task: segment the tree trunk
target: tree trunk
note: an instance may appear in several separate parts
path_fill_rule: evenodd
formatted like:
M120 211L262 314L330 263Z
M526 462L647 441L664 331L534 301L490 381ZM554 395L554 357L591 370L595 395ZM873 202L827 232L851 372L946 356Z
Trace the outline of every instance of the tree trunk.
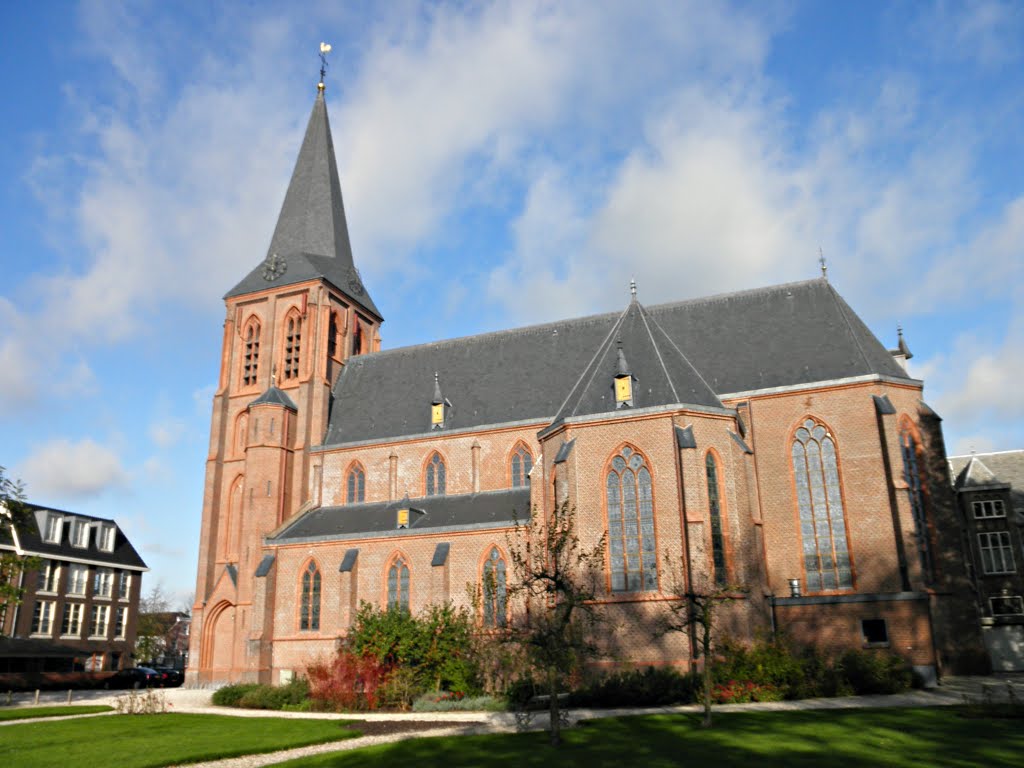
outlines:
M701 726L709 729L712 725L712 667L710 649L710 632L711 628L709 622L705 622L703 626L704 684L704 718Z
M550 742L551 746L556 747L560 746L560 726L557 675L554 670L549 670L549 685L548 686L550 698L549 710L550 718L550 731L551 735Z

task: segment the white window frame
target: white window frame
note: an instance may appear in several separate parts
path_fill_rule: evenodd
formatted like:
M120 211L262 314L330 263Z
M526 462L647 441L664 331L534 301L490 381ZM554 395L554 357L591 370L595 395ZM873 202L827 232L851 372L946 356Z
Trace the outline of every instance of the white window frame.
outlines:
M42 594L56 594L59 584L61 565L60 561L44 560L39 571L40 578L38 592Z
M118 576L118 600L127 600L130 598L132 578L131 572L127 571L121 571Z
M110 605L92 605L89 629L89 638L106 639L109 633L110 609Z
M61 542L63 523L63 518L59 515L52 513L48 513L46 519L46 528L44 536L44 540L49 543L55 543L59 544Z
M125 639L128 620L128 607L121 606L116 609L115 620L114 635L115 639L121 640Z
M75 602L69 602L65 604L65 611L69 618L69 626L67 632L64 631L62 618L61 638L80 638L82 633L82 622L84 615L84 604Z
M1019 595L1000 595L989 597L990 609L993 617L1008 616L1015 616L1024 614L1024 598ZM1015 601L1017 607L1017 611L1009 612L997 613L994 608L996 600Z
M1006 517L1005 505L1002 499L984 499L971 502L973 517L976 519L993 519Z
M86 521L79 519L75 519L72 521L70 541L71 546L82 549L87 548L89 539L88 531L90 527Z
M113 585L113 571L109 568L96 568L93 580L93 596L97 598L109 599L112 597Z
M116 529L114 525L104 524L98 528L97 547L103 551L113 552L116 538Z
M41 601L37 601L34 609L31 633L34 636L51 636L53 629L53 621L56 603L51 600L45 600Z
M978 543L983 575L995 575L1016 573L1016 569L1011 539L1009 531L978 532Z
M89 569L87 565L76 563L71 563L69 569L68 577L66 587L66 592L68 595L85 596L88 584L89 573Z

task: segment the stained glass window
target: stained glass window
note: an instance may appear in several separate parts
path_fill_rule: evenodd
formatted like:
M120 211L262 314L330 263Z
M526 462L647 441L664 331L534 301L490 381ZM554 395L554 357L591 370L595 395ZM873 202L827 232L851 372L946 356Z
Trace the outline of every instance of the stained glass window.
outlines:
M933 565L921 471L918 464L919 447L911 431L905 428L901 430L900 441L904 467L904 478L906 482L915 526L915 538L925 579L930 582L933 577Z
M512 487L519 487L528 486L530 482L529 474L532 468L532 455L524 446L520 446L512 455L511 460L511 473Z
M434 453L428 462L426 470L426 496L445 495L446 491L446 475L445 464L439 454Z
M388 608L399 608L403 610L409 610L409 597L410 579L409 570L404 560L400 557L393 562L388 572Z
M315 563L311 561L304 572L302 578L302 593L300 611L300 629L304 631L318 631L320 622L321 575Z
M852 588L852 574L849 556L836 453L833 439L825 427L808 418L797 431L792 447L792 458L796 485L805 573L809 592Z
M498 628L506 626L506 598L507 594L506 573L506 564L496 546L492 548L484 565L483 574L483 622L486 627Z
M365 474L363 470L360 466L356 465L349 470L347 481L347 502L348 504L365 502Z
M609 557L611 570L611 588L615 593L657 590L657 559L655 540L651 475L643 456L627 446L615 457L606 477L606 498L608 514Z
M715 583L720 586L726 584L728 580L725 555L725 550L718 477L716 462L713 454L709 452L706 457L706 470L709 504L709 512Z

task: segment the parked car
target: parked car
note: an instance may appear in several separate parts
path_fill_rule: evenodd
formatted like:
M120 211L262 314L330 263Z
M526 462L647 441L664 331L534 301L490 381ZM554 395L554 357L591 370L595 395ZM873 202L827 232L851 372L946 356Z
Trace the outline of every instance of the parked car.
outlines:
M160 686L162 677L156 670L146 667L136 667L119 670L112 675L104 679L100 684L104 689L123 688L140 689Z
M162 687L180 687L184 682L184 671L178 669L167 667L157 666L152 668L161 675L161 679L160 683Z

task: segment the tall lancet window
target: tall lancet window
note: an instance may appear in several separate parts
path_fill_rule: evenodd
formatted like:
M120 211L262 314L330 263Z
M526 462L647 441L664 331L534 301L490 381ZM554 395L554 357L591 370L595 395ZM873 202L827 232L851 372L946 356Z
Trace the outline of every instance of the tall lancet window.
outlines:
M387 604L389 609L395 608L409 611L410 572L403 556L397 556L388 570L387 581L387 589L388 593Z
M918 459L920 447L908 423L902 423L900 433L900 442L904 468L904 478L906 482L915 526L915 536L921 564L925 580L931 582L934 576L934 569L930 544L929 528L926 508L923 478Z
M347 477L347 502L348 504L365 502L365 473L362 467L358 464L353 464L349 470Z
M315 563L311 560L302 576L302 582L300 612L300 631L318 631L320 627L321 574Z
M719 479L717 466L714 454L709 451L706 456L706 472L708 491L710 526L715 583L720 586L725 585L728 580L726 562Z
M835 442L825 426L808 418L796 432L792 447L792 457L799 511L805 575L809 592L849 589L853 586Z
M301 339L301 318L293 314L286 319L285 330L283 367L283 377L285 381L298 378L300 367Z
M611 574L611 588L613 592L633 592L657 589L657 560L654 523L651 473L643 456L626 445L613 459L606 477L606 498L608 514L609 555Z
M485 561L483 569L483 623L486 628L500 628L506 626L507 616L507 609L506 605L507 597L506 564L497 547L492 547Z
M446 494L446 469L444 461L439 454L434 452L426 464L425 491L426 496L442 496Z
M532 455L524 445L520 444L512 454L510 462L510 470L512 487L524 487L529 485L530 481L529 475L532 468Z
M247 324L243 332L244 344L242 375L242 385L247 386L255 385L257 380L260 345L260 326L256 319L252 318Z

